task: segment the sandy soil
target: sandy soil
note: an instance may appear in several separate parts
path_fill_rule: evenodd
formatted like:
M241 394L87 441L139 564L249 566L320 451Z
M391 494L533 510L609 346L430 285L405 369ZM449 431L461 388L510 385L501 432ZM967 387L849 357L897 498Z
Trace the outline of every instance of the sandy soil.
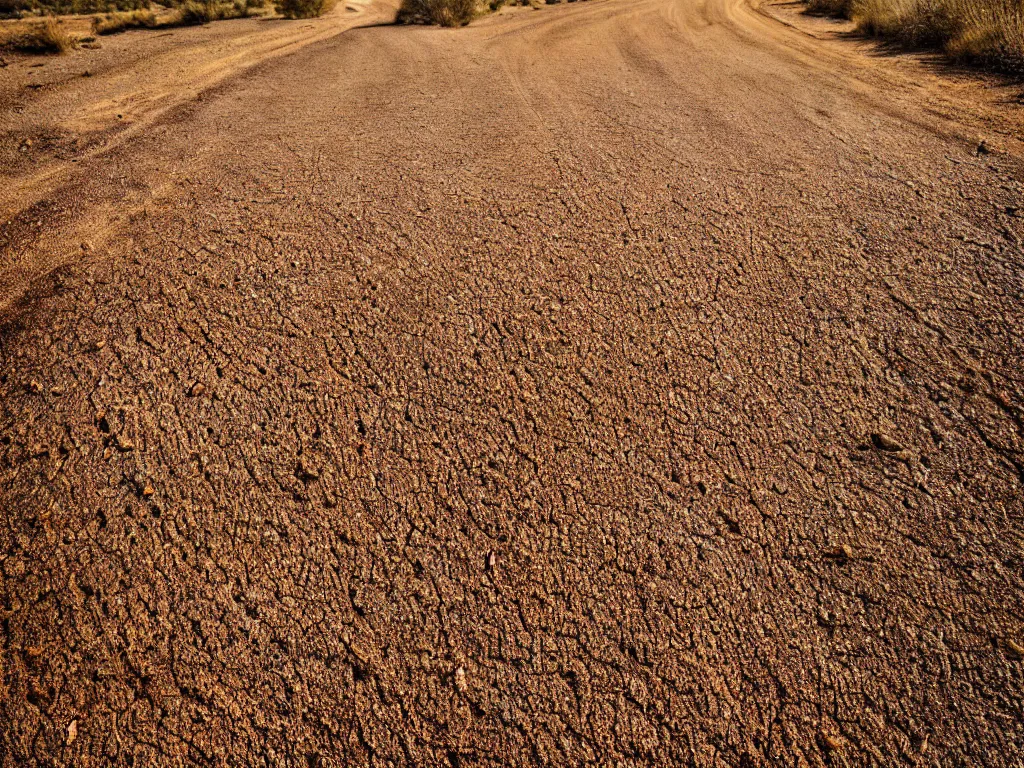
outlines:
M1020 112L1011 86L947 70L925 57L892 56L784 5L754 9L740 0L596 0L500 14L460 30L377 26L339 31L344 15L311 26L309 39L181 93L166 63L206 55L205 34L244 57L233 36L296 29L270 22L233 22L148 41L154 55L129 62L105 44L111 74L72 79L86 52L43 67L55 84L24 94L25 62L3 69L5 142L54 127L54 143L6 165L0 282L6 307L0 345L0 765L391 765L1018 766L1024 743L1024 416ZM152 93L124 129L109 116L129 80ZM371 24L394 10L373 4L343 24Z

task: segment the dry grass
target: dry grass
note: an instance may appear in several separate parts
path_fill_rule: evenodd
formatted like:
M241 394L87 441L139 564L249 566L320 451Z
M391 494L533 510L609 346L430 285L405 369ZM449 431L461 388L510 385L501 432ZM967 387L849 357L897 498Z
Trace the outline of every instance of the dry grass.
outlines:
M808 0L808 11L811 13L845 18L849 18L853 4L853 0Z
M236 0L232 3L224 2L188 0L177 5L174 11L159 16L150 10L142 10L125 13L114 13L93 20L94 32L99 35L111 35L130 29L153 29L186 26L194 26L225 19L244 18L254 14L251 8L258 7L252 1Z
M109 35L118 33L128 29L144 28L149 29L156 28L161 25L155 13L147 10L140 10L124 13L113 13L101 18L97 17L93 21L93 30L98 35Z
M233 3L189 0L179 6L177 16L169 20L164 26L189 26L200 25L215 21L247 17L251 14L249 8L243 0L238 0Z
M41 14L61 15L70 14L86 14L146 9L149 5L149 0L0 0L0 16L36 15Z
M1024 66L1024 4L1019 0L855 0L852 15L860 30L868 34L893 39L912 46L938 46L957 59L971 60L1013 69Z
M274 6L276 11L285 18L291 19L312 18L321 16L335 6L335 0L274 0Z
M77 46L77 40L71 35L52 17L42 22L9 27L0 31L0 49L27 53L48 54L61 54L71 50Z
M448 27L455 27L467 25L476 17L479 11L476 0L403 0L397 19L400 23L430 23Z
M808 0L808 11L854 19L860 32L914 47L938 47L954 58L1018 72L1024 71L1024 0Z

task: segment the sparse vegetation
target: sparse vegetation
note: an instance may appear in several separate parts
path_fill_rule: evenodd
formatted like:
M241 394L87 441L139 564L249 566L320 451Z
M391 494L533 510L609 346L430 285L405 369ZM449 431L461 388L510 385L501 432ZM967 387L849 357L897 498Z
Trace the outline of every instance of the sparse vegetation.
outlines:
M213 21L236 18L242 18L252 15L252 8L257 7L252 0L237 0L233 3L187 0L170 13L160 16L149 10L142 10L123 13L115 13L94 19L93 24L94 31L99 35L111 35L130 29L153 29L170 27L202 25Z
M335 6L335 0L274 0L274 8L280 15L290 19L312 18L321 16Z
M167 26L189 26L200 25L215 21L234 18L241 18L249 15L245 3L227 3L210 1L202 2L190 0L179 6L177 18L171 21Z
M254 10L265 8L268 0L162 0L154 7L150 0L0 0L0 17L39 15L84 14L105 14L95 22L99 34L111 34L131 28L151 28L205 23L209 21L252 15ZM318 2L322 7L335 0L298 0L305 3ZM176 14L168 13L165 9L174 10Z
M457 27L469 24L478 13L477 0L403 0L397 19L400 23L431 23L447 27Z
M808 0L808 10L852 19L863 33L913 47L939 47L953 58L1017 72L1024 71L1024 3L1020 0Z
M18 16L48 14L55 15L104 13L145 9L150 5L149 0L0 0L0 16Z
M808 11L813 14L818 14L845 18L849 18L852 6L853 0L808 0Z
M27 53L48 54L62 54L76 47L77 43L76 39L65 30L56 19L50 18L42 22L27 24L0 30L0 49Z
M96 17L93 21L93 30L98 35L109 35L118 33L127 29L142 28L155 28L160 25L156 15L150 10L139 10L123 13L117 13L109 14L103 17Z

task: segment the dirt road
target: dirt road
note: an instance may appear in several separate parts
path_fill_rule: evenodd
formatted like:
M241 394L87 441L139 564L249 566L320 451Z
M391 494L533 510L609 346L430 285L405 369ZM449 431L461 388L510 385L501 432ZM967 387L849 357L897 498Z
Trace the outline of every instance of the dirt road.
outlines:
M968 101L958 76L929 70L921 60L889 59L778 8L760 12L738 0L595 0L589 3L504 13L459 30L380 26L337 34L257 65L165 111L129 137L72 157L40 186L10 184L0 276L8 306L0 344L0 764L13 765L815 765L1018 766L1024 743L1024 425L1021 167L1011 131L1015 106Z

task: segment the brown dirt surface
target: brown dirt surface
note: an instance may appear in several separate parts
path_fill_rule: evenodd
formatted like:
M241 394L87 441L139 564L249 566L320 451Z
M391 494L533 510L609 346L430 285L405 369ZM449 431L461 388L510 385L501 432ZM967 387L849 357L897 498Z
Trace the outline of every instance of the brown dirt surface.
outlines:
M741 0L596 0L500 13L458 30L382 26L326 31L320 39L241 67L181 98L165 57L109 66L173 84L171 102L130 132L106 125L80 150L58 107L114 99L122 85L86 92L70 81L4 102L6 133L54 130L65 149L5 166L0 367L0 766L686 765L705 766L1019 766L1024 742L1024 271L1019 108L1008 85L940 69L925 57L893 57L780 7L753 8ZM198 37L278 28L279 22L239 21L188 32ZM372 25L395 9L369 4L344 23ZM51 65L71 72L90 52L77 52Z

